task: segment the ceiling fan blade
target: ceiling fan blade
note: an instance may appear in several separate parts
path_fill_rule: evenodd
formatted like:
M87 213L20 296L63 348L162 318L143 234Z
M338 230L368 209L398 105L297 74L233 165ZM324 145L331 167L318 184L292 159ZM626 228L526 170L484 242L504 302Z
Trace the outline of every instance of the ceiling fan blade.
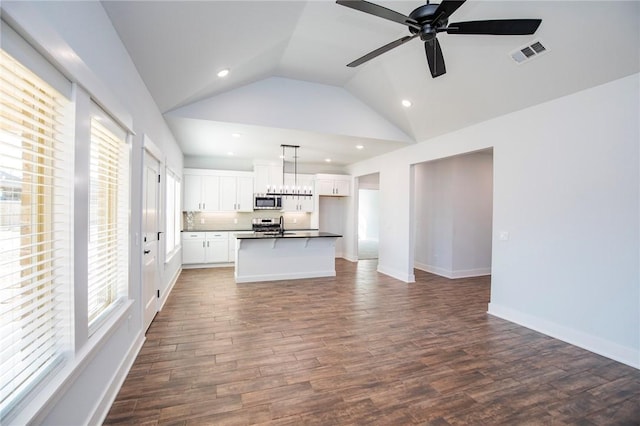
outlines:
M535 33L541 22L541 19L509 19L505 20L492 20L474 21L451 23L446 29L447 34L468 34L505 35L527 35Z
M363 0L337 0L336 3L344 6L376 16L414 28L419 30L420 28L419 24L411 18L398 12L386 8Z
M433 21L436 22L442 19L446 19L452 14L461 6L465 3L466 0L443 0L438 6L436 10L433 15Z
M411 36L406 36L385 45L375 50L348 64L347 63L347 67L356 67L386 52L407 42L420 35L416 34Z
M442 52L439 42L436 37L431 40L425 41L425 50L428 63L431 74L433 78L437 77L446 73L446 69Z

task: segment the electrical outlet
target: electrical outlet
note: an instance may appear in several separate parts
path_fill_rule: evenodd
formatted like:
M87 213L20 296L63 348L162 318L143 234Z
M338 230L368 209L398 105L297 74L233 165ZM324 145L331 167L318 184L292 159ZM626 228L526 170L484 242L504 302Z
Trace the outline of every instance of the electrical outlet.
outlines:
M499 234L499 240L502 241L508 241L509 239L509 232L507 231L500 231Z
M297 222L297 218L293 218L293 223L296 224Z
M205 219L203 218L200 219L200 224L205 224Z
M237 224L238 223L238 219L236 218L234 218L233 221L234 224Z

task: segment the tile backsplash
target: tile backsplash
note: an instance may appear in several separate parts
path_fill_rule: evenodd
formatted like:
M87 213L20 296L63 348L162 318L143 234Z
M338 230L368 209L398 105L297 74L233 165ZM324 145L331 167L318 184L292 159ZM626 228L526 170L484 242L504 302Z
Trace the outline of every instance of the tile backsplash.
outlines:
M279 218L281 214L284 216L285 228L290 230L301 229L309 229L311 219L309 213L283 213L276 211L264 210L257 212L236 213L232 212L183 212L183 225L182 229L186 231L231 230L252 230L252 218Z

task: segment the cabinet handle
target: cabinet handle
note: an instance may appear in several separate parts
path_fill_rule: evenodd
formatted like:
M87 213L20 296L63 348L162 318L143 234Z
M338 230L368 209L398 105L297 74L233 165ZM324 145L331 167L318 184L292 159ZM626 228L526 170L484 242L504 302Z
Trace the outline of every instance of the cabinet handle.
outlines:
M205 242L203 240L203 249L205 246Z
M210 247L209 242L208 240L207 243L207 247Z
M202 210L205 210L205 204L203 201L202 206Z

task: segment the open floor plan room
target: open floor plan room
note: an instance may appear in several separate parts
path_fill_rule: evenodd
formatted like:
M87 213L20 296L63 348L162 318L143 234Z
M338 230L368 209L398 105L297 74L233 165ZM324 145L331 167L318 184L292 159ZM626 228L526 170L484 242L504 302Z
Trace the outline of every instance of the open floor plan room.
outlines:
M376 261L350 262L336 259L337 277L241 284L234 283L233 268L184 269L163 310L159 312L147 333L147 338L108 415L105 424L310 424L444 424L578 424L585 425L638 424L640 417L640 371L485 313L490 294L490 277L451 280L417 270L415 283L407 284L376 272Z

